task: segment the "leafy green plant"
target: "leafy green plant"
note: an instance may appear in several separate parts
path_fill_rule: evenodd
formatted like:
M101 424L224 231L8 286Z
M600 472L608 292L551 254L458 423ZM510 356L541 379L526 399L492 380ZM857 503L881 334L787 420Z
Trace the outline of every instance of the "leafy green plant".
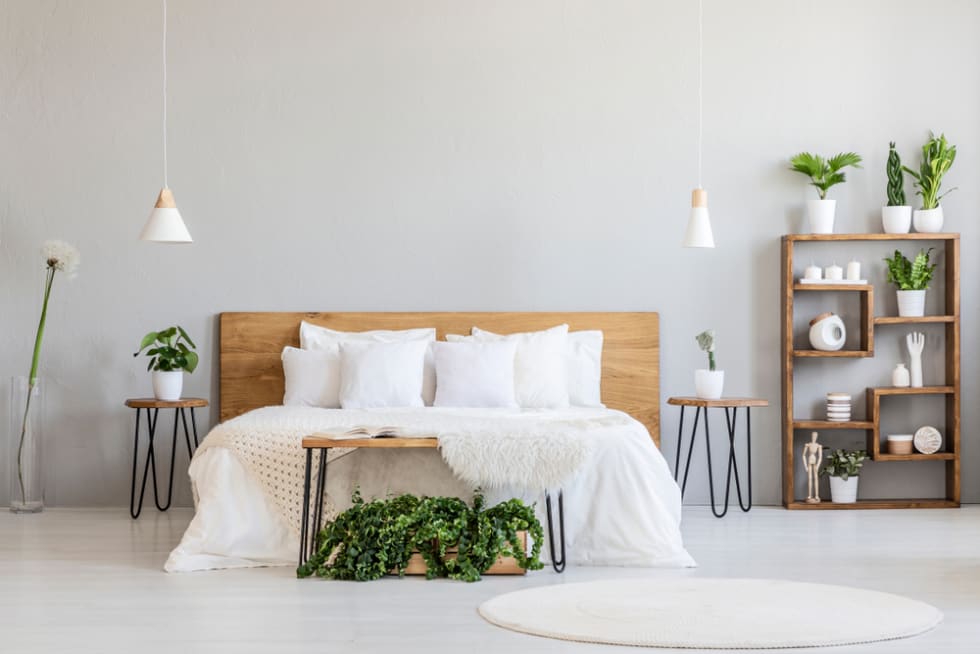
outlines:
M818 190L820 199L826 199L827 191L833 186L845 182L846 178L843 169L847 167L860 168L862 158L857 154L852 152L840 153L828 159L808 152L802 152L791 158L791 170L804 174L810 178L810 184Z
M841 449L837 449L831 451L828 461L821 474L840 478L844 481L847 481L849 477L856 477L860 475L860 470L868 456L867 452L864 450L849 451Z
M944 175L948 172L955 160L956 154L956 147L948 143L943 133L938 138L930 132L930 139L922 146L922 157L919 172L907 167L903 167L904 171L910 174L915 180L914 184L917 189L916 193L922 197L922 209L927 210L937 208L942 197L956 189L950 189L944 193L939 193Z
M904 175L900 157L895 148L895 142L889 142L889 153L886 166L887 180L888 178L887 190L888 206L905 206L906 202L906 197L904 189Z
M709 329L697 335L696 339L700 349L708 353L709 367L709 371L716 371L716 364L714 355L715 345L715 333L713 329Z
M459 498L439 497L419 497L408 494L365 502L359 491L355 489L350 507L320 531L317 549L308 561L297 569L297 577L304 578L314 575L325 578L364 581L375 580L395 571L403 575L413 551L419 551L427 565L427 578L444 577L468 581L478 581L483 573L501 556L513 556L521 568L535 570L544 567L539 558L544 532L531 507L514 498L487 509L482 494L476 492L472 508ZM519 545L517 531L527 531L534 542L529 556Z
M133 354L134 358L147 350L146 355L151 357L146 370L171 371L183 370L189 373L193 373L199 362L199 357L193 350L196 346L183 328L179 326L175 326L156 332L150 332L143 337L138 351Z
M885 260L888 266L887 277L888 282L895 284L900 291L919 290L927 290L931 281L935 270L938 264L930 264L930 255L933 248L927 250L921 250L915 257L913 261L909 261L899 250L895 251L893 257L886 257Z

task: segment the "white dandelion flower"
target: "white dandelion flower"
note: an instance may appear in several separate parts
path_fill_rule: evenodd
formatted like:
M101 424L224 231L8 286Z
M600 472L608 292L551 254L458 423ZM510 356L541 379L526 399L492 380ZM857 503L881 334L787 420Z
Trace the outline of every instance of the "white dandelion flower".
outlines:
M67 274L69 278L73 278L76 274L77 269L80 263L80 253L75 247L66 242L58 240L50 240L43 243L41 250L42 257L45 261L47 266L59 272L63 272Z

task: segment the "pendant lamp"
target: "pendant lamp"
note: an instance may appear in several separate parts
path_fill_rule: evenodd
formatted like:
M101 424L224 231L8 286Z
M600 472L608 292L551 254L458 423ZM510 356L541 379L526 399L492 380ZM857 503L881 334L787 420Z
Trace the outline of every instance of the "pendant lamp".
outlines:
M140 235L140 240L163 243L191 243L192 239L176 206L174 196L167 183L167 0L163 0L163 112L163 161L164 185L160 192L155 205Z
M707 204L707 193L701 185L702 162L703 102L703 0L699 0L698 5L698 186L692 192L691 210L683 243L683 247L702 248L715 248Z

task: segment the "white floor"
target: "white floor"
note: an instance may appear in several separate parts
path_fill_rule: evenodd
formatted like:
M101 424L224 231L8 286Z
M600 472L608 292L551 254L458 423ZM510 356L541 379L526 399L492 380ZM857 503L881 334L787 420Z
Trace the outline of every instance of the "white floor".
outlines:
M795 512L761 506L717 521L704 507L690 507L686 513L684 532L689 549L701 566L695 570L569 568L563 576L542 571L523 578L496 577L475 584L407 578L359 584L295 579L291 567L167 575L160 567L191 516L188 509L176 509L162 515L149 507L136 522L123 510L50 510L38 516L17 516L0 511L0 653L61 652L190 654L196 652L277 653L312 652L562 652L637 651L632 649L567 643L513 633L486 624L474 610L486 598L521 587L616 577L660 578L678 575L770 577L844 584L903 594L934 604L946 613L945 623L931 633L909 640L808 652L927 653L977 652L980 641L980 506L958 510Z

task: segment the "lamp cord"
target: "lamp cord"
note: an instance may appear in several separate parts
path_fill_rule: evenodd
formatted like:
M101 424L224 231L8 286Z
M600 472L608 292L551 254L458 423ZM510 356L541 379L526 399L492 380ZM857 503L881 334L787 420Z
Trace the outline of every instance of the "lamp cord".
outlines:
M698 189L702 188L702 171L703 127L703 0L699 0L698 5L698 138L697 136L698 144Z
M163 13L162 48L163 58L162 56L163 102L162 122L163 132L163 164L164 188L168 188L168 184L167 171L168 167L167 148L167 0L162 0Z

